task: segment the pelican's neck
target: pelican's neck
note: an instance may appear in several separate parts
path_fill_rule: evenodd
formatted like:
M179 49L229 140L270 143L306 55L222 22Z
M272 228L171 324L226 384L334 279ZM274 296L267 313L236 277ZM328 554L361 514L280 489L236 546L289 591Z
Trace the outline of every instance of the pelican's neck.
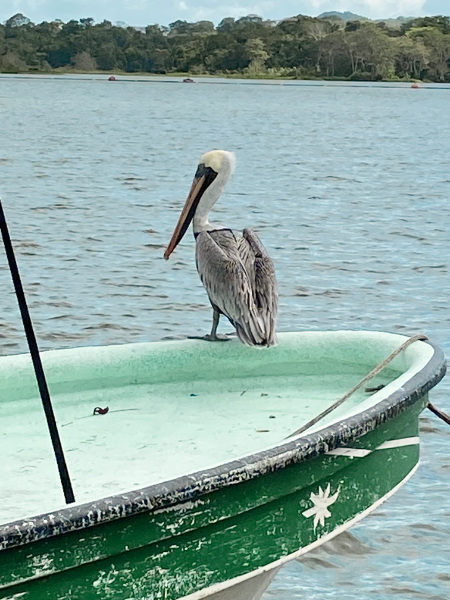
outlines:
M222 193L225 186L232 174L234 167L234 163L231 159L228 161L223 161L222 168L210 186L206 189L201 198L198 205L193 218L193 228L194 234L204 231L207 231L219 229L224 229L224 227L220 225L214 225L209 222L209 213Z
M209 216L210 211L216 202L220 195L222 190L217 188L216 184L217 178L204 193L195 212L193 219L193 228L194 234L204 231L220 228L210 223Z
M215 225L210 223L208 219L208 214L205 215L195 216L193 220L193 229L194 235L204 231L209 231L217 229L222 229L223 227L219 225Z

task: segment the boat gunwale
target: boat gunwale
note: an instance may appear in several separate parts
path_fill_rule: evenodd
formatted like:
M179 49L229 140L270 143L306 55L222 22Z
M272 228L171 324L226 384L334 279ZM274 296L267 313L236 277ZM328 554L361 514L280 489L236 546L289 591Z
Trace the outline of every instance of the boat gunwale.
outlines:
M300 462L306 461L353 442L362 436L373 431L380 425L398 416L416 403L443 378L446 372L446 362L443 350L429 341L425 341L433 350L433 354L425 365L404 384L379 402L361 412L335 422L324 428L261 451L208 469L142 488L81 504L69 505L58 510L0 525L0 551L87 528L145 512L152 513L196 500L200 497L229 486L245 482Z

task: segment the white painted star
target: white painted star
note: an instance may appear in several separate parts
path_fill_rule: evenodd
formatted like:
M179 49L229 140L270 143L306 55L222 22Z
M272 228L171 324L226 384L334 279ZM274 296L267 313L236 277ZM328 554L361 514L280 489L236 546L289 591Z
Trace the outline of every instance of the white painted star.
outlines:
M319 493L317 494L311 493L310 498L314 505L313 507L301 513L307 518L314 516L314 532L319 521L322 527L325 523L325 519L331 516L331 512L327 508L336 501L340 492L340 487L334 495L330 496L330 492L331 490L329 483L325 491L319 486Z

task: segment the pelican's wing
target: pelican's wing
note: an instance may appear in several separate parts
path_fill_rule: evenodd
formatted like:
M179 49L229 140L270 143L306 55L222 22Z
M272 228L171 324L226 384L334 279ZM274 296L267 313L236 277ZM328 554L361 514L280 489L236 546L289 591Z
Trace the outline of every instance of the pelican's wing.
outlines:
M245 267L239 255L237 242L232 232L226 229L199 233L196 242L196 254L197 268L202 282L213 306L230 319L236 328L239 338L245 343L251 345L265 344L265 335L263 321L255 304L250 280Z
M267 345L273 345L276 341L275 329L278 304L278 292L274 264L256 233L250 229L244 229L243 234L239 244L239 252L242 258L248 274L252 281L254 300L264 324L264 329L267 339Z

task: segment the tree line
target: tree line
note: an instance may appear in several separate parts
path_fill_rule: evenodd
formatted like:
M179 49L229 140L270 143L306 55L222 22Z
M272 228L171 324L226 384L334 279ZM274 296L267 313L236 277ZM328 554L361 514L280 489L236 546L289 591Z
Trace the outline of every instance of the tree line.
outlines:
M19 12L0 25L0 72L50 72L55 70L93 71L163 74L186 73L193 75L235 75L247 77L326 78L358 80L425 80L450 83L450 17L442 16L418 18L395 24L365 20L346 22L336 17L316 18L300 15L277 22L250 15L238 19L225 18L216 27L210 20L191 23L179 20L167 26L152 25L142 28L114 25L107 20L96 24L92 18L83 18L65 23L59 20L35 24Z

